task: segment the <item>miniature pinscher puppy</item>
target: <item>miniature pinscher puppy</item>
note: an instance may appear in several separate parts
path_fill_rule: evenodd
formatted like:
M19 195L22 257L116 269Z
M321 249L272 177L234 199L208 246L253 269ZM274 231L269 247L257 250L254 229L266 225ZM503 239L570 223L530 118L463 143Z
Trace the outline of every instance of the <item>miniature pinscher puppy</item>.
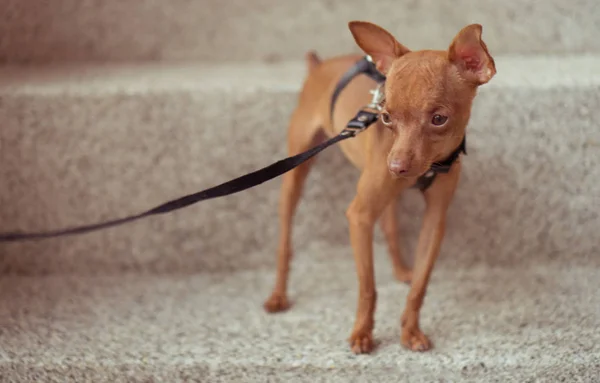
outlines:
M403 263L397 236L396 204L398 195L409 187L435 163L446 159L462 143L478 87L488 82L496 73L495 63L482 39L482 26L478 24L468 25L457 33L447 50L430 50L412 51L398 42L388 31L372 23L355 21L349 23L349 28L358 46L369 56L386 79L380 119L374 125L356 137L339 143L344 154L361 172L354 198L346 211L359 286L355 324L349 340L352 351L356 353L369 353L373 347L374 313L377 299L373 262L373 246L374 226L379 220L386 239L396 279L411 284L401 319L401 344L412 351L426 351L433 345L419 327L419 315L433 267L439 252L445 229L447 210L453 198L461 170L460 159L456 160L448 173L440 174L423 193L426 206L416 251L414 269L410 269ZM312 52L307 57L309 73L303 85L297 106L291 118L288 134L288 149L291 156L309 149L325 137L337 135L363 106L371 101L370 91L378 85L367 76L359 76L352 80L339 97L331 121L329 108L333 90L340 78L361 56L351 55L321 60ZM263 307L270 313L288 309L287 284L292 253L291 235L293 217L314 158L284 175L279 206L280 231L277 262L277 275L274 291Z

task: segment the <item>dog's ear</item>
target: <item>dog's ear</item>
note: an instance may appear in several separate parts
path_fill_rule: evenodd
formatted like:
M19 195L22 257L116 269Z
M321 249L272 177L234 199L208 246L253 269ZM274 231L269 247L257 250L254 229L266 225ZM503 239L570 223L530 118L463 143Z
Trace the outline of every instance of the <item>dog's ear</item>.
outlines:
M456 36L449 47L448 54L449 59L458 69L462 76L467 80L479 85L487 83L496 73L495 62L489 53L486 45L481 38L482 32L482 26L478 24L472 24L463 28Z
M410 51L396 40L388 31L372 23L360 21L351 21L348 25L351 32L358 46L368 55L372 58L378 70L384 74L386 74L390 68L393 61Z

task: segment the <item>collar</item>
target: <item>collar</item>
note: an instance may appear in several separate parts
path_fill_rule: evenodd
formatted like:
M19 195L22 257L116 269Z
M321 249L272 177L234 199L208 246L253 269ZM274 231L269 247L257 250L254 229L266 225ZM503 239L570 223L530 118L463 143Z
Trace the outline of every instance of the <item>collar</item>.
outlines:
M454 163L459 157L461 153L467 154L466 149L466 134L463 139L457 148L443 161L434 163L427 172L420 176L412 187L424 191L431 185L439 173L448 173Z

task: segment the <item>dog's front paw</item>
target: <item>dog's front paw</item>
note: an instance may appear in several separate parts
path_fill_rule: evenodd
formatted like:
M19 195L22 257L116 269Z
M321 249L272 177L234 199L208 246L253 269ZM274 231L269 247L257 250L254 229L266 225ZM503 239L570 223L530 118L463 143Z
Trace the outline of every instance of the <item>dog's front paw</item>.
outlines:
M266 311L270 313L274 313L286 311L290 306L286 296L281 294L273 293L269 299L264 302L263 306Z
M431 342L425 334L417 327L412 327L406 326L402 328L401 338L401 342L403 346L413 351L423 352L428 350L432 348Z
M354 331L351 336L349 340L352 352L356 354L360 354L369 353L373 350L373 342L372 331L364 331L358 330L360 331Z

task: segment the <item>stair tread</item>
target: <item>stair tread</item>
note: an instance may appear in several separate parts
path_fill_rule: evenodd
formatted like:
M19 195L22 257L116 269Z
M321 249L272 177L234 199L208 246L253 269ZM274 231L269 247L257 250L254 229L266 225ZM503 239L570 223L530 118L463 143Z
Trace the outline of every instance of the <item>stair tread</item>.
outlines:
M39 93L46 94L69 92L80 93L112 93L116 92L133 93L196 90L207 92L228 90L243 91L253 90L286 91L291 92L298 91L306 72L305 64L300 61L286 61L277 63L250 62L242 63L219 63L199 62L116 64L77 64L51 65L32 67L8 67L0 68L0 93L5 94ZM587 87L600 85L600 55L583 55L551 56L501 56L496 58L497 76L485 87L518 87L543 88L564 86L575 87L580 86Z
M94 64L49 65L40 67L6 67L0 70L0 93L54 93L69 92L112 93L116 92L139 93L175 90L179 91L194 90L252 89L259 87L265 89L296 91L299 87L299 82L305 68L303 62L286 62L275 64L268 64L257 62L241 64L230 63L214 64L203 62L188 62L182 63Z
M127 76L110 66L93 80L68 83L69 71L62 70L62 78L45 87L42 73L39 78L4 74L0 108L0 164L0 231L42 231L90 223L137 213L179 196L207 188L271 164L286 155L286 129L295 101L301 75L271 76L273 84L289 83L289 92L257 91L269 65L211 67L243 78L255 88L203 75L208 81L190 81L195 90L180 92L190 74L170 69L171 79L156 80L151 74L172 66L148 66L144 76L131 65ZM484 86L475 101L468 136L468 151L456 197L449 212L449 223L442 256L460 262L508 265L525 260L534 263L560 259L571 264L598 266L596 231L600 217L594 208L600 202L600 157L596 155L600 143L598 75L594 73L595 58L570 56L541 67L531 58L507 57L498 59L499 85ZM255 188L154 219L81 236L30 243L0 244L0 274L21 273L28 274L145 271L244 269L271 263L277 240L277 210L281 178ZM296 247L300 248L318 238L337 245L349 245L345 211L354 194L358 173L345 160L336 146L322 153L307 185L294 227ZM418 193L406 193L399 210L400 226L408 255L412 255L424 206ZM294 63L271 65L282 72L293 72ZM234 91L217 92L207 84L236 87ZM579 83L585 86L544 88L550 84ZM128 86L140 92L131 97L119 93ZM534 72L543 67L549 81L545 82ZM517 80L528 75L538 89ZM263 218L265 225L247 225ZM115 81L103 81L116 72ZM244 68L257 76L242 75ZM17 72L35 74L33 68ZM152 87L169 91L148 92ZM76 87L81 94L68 93ZM577 69L558 71L569 66Z
M290 297L294 305L287 313L276 315L265 314L260 306L272 287L275 267L229 273L206 273L161 275L47 276L43 277L3 276L0 280L0 316L2 320L0 365L44 366L43 375L61 374L60 367L69 365L71 370L102 375L129 368L153 375L198 365L213 374L244 367L248 374L257 373L265 366L282 371L292 368L323 370L385 369L388 373L429 372L429 378L507 373L511 376L551 376L599 372L600 344L597 330L600 324L597 270L551 263L509 268L479 266L459 268L447 263L438 264L434 272L422 312L421 325L436 346L430 353L420 354L408 352L399 346L399 319L409 287L392 279L387 255L379 247L376 254L378 297L375 336L378 346L373 356L356 358L349 351L346 340L352 327L356 295L356 280L352 258L315 258L310 254L338 254L348 249L317 245L294 259Z
M76 2L72 0L55 0L50 3L41 3L37 0L3 0L4 12L0 15L2 35L0 42L0 61L23 62L46 62L54 60L121 60L134 59L175 60L188 58L240 60L281 57L299 58L310 48L326 55L358 49L347 26L350 20L371 21L383 26L396 36L402 44L412 49L427 48L446 48L459 30L469 23L480 23L483 27L483 37L493 53L585 52L590 51L600 52L600 42L597 38L598 20L597 0L577 0L567 7L561 0L511 2L460 0L446 3L430 0L382 0L370 5L361 0L310 0L300 3L276 0L256 0L252 2L237 2L174 0L168 3L158 0L147 0L143 3L111 2Z

